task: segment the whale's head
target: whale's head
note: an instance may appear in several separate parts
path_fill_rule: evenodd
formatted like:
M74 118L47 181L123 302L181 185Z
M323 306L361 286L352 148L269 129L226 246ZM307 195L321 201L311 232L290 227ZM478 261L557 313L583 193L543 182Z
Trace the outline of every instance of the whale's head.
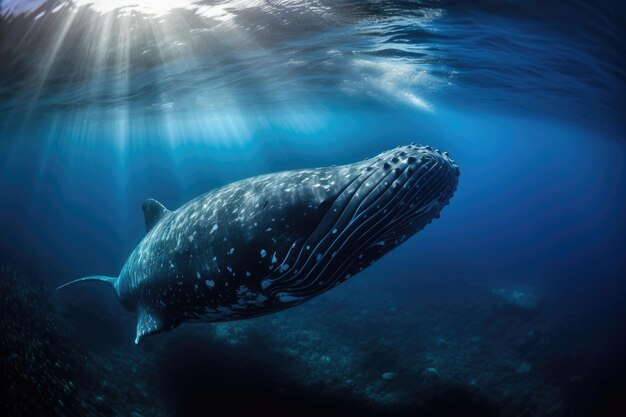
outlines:
M442 209L448 204L457 187L460 171L456 164L447 154L429 146L410 145L391 150L358 164L361 180L356 183L354 189L348 191L348 205L352 210L351 227L359 230L360 241L366 241L375 247L394 246L405 241L408 237L422 229L434 219L438 218Z
M290 300L303 300L344 281L372 264L378 259L408 239L438 217L441 211L449 202L457 186L459 175L459 168L448 155L429 146L409 145L390 150L370 159L358 163L337 167L336 176L347 179L341 189L328 204L325 214L300 249L291 261L296 272L274 277L273 293L281 295L287 288Z
M353 266L353 272L358 272L404 241L439 217L441 210L448 204L456 189L460 172L454 161L445 153L428 146L410 145L391 150L355 165L355 169L360 171L359 180L345 191L346 212L350 213L350 219L343 229L342 235L337 237L335 245L341 244L343 255ZM327 215L342 219L331 211Z

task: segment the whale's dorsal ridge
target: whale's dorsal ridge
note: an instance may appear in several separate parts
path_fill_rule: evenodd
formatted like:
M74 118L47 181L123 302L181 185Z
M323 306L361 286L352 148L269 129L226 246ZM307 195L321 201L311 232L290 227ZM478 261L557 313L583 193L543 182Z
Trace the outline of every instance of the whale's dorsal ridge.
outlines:
M171 212L168 209L156 200L151 198L144 201L142 205L142 209L144 213L144 217L146 229L146 232L148 232L167 214Z

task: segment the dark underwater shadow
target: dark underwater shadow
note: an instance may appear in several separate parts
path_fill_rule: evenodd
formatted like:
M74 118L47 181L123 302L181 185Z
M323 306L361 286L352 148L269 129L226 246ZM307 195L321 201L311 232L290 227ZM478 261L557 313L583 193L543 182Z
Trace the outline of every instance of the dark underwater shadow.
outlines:
M157 393L163 396L168 408L165 414L179 417L214 414L221 409L228 415L252 412L267 412L274 416L434 416L474 416L489 417L497 415L494 403L474 390L459 386L440 384L416 396L414 402L401 408L387 408L373 405L355 397L351 393L339 391L330 394L328 387L307 385L287 377L290 366L295 366L292 359L281 356L266 347L262 335L253 336L247 345L251 348L231 348L227 343L211 341L201 335L186 334L182 337L172 338L165 349L159 354L155 364L155 372L159 377Z
M132 343L135 333L135 315L117 306L111 305L118 302L108 288L99 286L92 288L83 285L81 288L71 289L57 295L60 301L61 315L74 327L82 345L89 350L97 350L102 347L106 348L110 346L130 348L134 347Z
M499 415L495 404L489 399L473 390L461 385L445 385L436 389L431 393L425 397L419 407L407 413L418 416L439 417L450 417L454 416L475 417L495 417Z
M251 411L269 411L274 416L309 416L332 415L357 416L375 415L368 408L342 395L323 396L313 387L306 387L285 378L285 371L290 365L290 359L280 356L266 348L262 339L257 337L253 338L249 344L252 348L246 350L229 348L228 344L212 342L201 336L193 336L188 334L183 338L177 338L162 352L155 365L160 376L159 387L169 406L168 415L181 416L204 415L214 414L216 410L225 410L230 415Z

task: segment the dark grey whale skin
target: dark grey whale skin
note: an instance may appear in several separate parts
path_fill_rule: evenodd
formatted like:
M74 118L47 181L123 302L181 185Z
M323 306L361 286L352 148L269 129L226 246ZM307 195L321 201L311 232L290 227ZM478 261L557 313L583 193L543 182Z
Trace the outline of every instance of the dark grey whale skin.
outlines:
M197 197L176 210L170 211L154 200L148 199L143 206L148 232L129 257L118 278L101 276L84 277L63 286L82 281L103 281L111 284L124 307L138 313L136 344L147 336L174 328L183 322L213 322L243 319L276 312L296 305L324 292L357 274L430 223L448 203L457 187L459 168L446 154L427 146L408 145L384 152L373 158L347 165L289 171L259 176L232 183Z

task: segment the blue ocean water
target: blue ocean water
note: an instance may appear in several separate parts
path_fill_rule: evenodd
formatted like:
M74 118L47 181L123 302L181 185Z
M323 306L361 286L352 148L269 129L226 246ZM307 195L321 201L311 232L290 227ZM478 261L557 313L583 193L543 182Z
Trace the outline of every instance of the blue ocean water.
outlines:
M626 144L624 140L625 48L625 12L619 1L309 1L29 1L0 1L0 237L3 282L2 357L5 415L203 415L224 404L234 412L268 410L278 415L428 415L569 416L604 415L622 405L626 283ZM189 324L134 346L135 316L121 307L107 288L84 286L57 293L54 288L74 278L95 274L116 275L145 232L141 203L151 197L174 209L200 194L230 182L265 173L354 162L415 141L449 152L461 169L458 189L439 219L359 275L322 296L290 310L257 319L219 324Z

